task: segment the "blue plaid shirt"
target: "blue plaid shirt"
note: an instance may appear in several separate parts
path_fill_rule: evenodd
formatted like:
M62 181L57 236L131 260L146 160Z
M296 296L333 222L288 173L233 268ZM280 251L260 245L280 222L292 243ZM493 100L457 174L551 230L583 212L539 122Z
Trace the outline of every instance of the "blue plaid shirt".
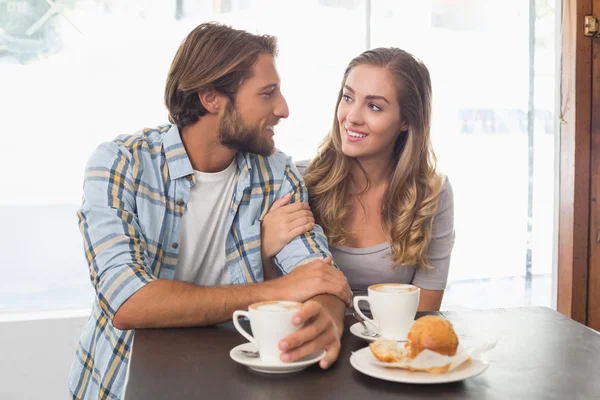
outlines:
M112 324L113 317L121 305L135 292L155 279L173 279L177 263L181 220L195 179L190 161L186 153L176 126L164 125L154 129L146 129L135 135L120 136L116 140L100 145L88 162L85 175L83 204L78 214L91 281L97 293L88 322L82 334L70 372L70 391L74 399L120 399L123 391L134 332L116 329ZM234 285L263 281L260 247L260 221L275 200L293 192L292 201L308 201L306 187L291 159L279 151L268 158L239 152L236 156L237 165L236 186L230 204L227 219L229 230L226 240L226 266ZM298 265L330 255L325 235L318 225L313 230L295 238L273 260L285 275Z

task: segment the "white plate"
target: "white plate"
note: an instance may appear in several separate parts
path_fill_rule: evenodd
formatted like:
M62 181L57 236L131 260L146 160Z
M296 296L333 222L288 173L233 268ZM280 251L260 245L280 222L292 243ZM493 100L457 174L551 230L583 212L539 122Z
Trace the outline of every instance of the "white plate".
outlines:
M371 342L375 341L378 337L366 336L361 333L364 331L364 327L361 323L357 322L350 327L350 332L357 337L358 337L366 341ZM402 340L398 340L398 342L407 342L407 338ZM370 329L373 330L373 328Z
M282 364L268 364L260 360L260 357L250 357L238 350L256 351L256 347L251 343L246 343L234 347L230 352L230 356L233 360L258 372L272 374L282 374L296 372L304 369L309 366L318 362L327 354L325 350L318 351L306 356L299 360L294 362Z
M395 368L386 368L374 364L375 359L370 349L367 347L353 353L350 358L350 363L355 369L364 374L379 379L395 382L422 384L437 384L454 382L459 381L479 375L487 369L490 365L479 359L472 359L459 366L455 370L442 374L423 372L418 372Z

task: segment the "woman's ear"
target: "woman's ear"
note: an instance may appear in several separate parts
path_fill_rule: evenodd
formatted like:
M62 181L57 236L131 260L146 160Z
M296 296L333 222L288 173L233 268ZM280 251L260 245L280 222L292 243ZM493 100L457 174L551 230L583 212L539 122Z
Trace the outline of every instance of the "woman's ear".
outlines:
M219 110L220 104L220 97L217 93L213 88L202 89L202 90L198 92L198 96L202 106L206 109L208 113L213 114L217 114Z

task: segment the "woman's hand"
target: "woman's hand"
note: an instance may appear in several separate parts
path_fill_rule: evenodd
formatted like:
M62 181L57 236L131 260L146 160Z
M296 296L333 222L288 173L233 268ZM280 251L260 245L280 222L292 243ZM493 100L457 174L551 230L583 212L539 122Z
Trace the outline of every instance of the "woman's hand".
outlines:
M296 202L292 204L288 204L291 199L291 194L288 194L273 203L269 211L263 218L261 222L261 249L263 257L271 258L280 252L282 248L290 242L293 238L310 230L314 227L315 223L312 213L308 204L303 202Z

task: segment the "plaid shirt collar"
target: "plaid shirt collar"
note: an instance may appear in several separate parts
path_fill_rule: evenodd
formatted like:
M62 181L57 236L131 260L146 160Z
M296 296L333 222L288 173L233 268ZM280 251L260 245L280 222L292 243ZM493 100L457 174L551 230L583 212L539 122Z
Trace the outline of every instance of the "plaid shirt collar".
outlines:
M179 130L176 125L172 125L168 131L164 134L163 143L166 159L171 179L174 180L191 175L195 183L194 171L181 139ZM249 154L244 152L238 152L236 155L236 161L240 175L238 183L238 190L243 191L250 183L250 175L252 168Z

